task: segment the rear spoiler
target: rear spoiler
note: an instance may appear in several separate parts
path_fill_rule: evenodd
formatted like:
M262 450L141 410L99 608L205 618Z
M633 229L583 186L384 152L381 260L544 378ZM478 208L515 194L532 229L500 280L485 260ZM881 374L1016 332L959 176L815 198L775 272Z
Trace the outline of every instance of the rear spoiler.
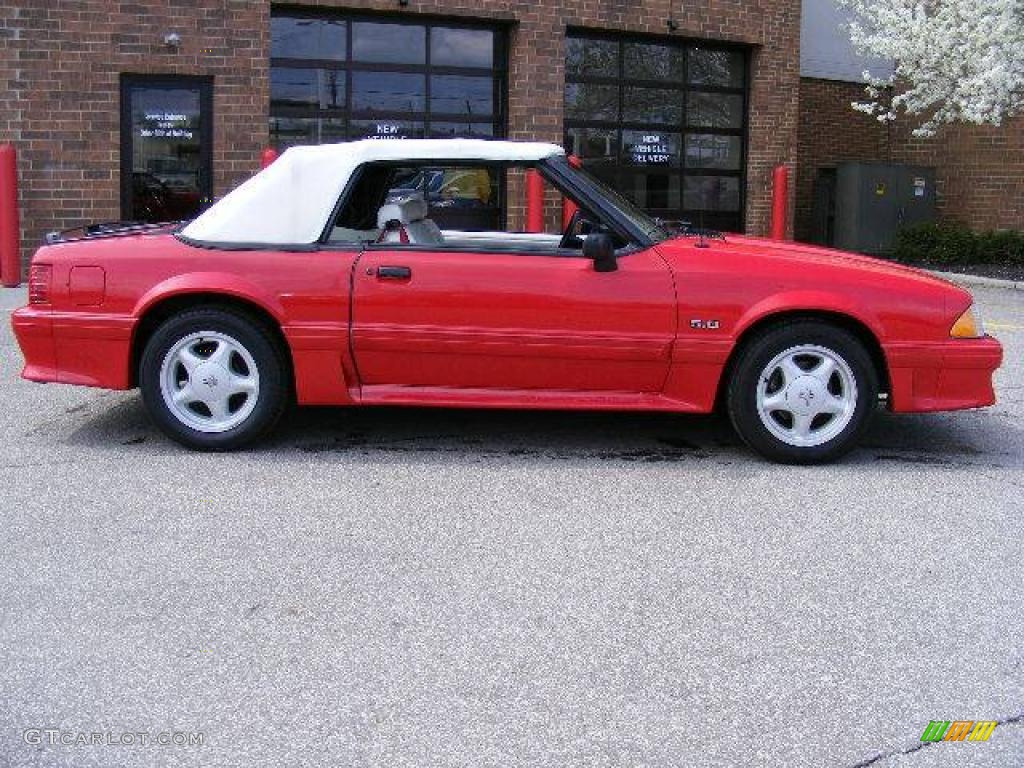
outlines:
M102 238L135 234L172 228L177 229L187 222L178 221L158 223L134 222L106 222L93 224L47 233L42 241L46 245L81 240Z

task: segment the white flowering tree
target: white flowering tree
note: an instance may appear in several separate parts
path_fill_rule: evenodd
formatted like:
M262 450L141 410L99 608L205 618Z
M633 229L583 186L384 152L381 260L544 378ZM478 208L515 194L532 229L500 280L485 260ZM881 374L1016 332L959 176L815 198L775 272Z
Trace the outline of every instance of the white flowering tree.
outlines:
M862 54L892 61L895 66L890 77L880 78L865 70L867 101L854 103L854 108L876 116L881 121L892 121L900 111L920 118L914 134L920 136L932 135L939 126L952 123L1001 124L1005 119L1024 112L1024 0L836 0L851 12L850 35L854 47Z

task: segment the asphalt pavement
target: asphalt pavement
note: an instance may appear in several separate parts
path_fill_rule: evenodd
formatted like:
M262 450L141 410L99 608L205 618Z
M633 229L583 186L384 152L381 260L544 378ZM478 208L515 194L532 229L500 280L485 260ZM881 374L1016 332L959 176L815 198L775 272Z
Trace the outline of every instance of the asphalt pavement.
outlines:
M1024 292L977 286L976 299L1006 351L994 408L954 414L899 416L879 413L862 447L838 465L810 468L771 466L744 449L721 419L650 414L521 413L412 409L307 409L292 414L269 442L230 456L189 453L151 428L137 395L23 382L8 319L25 291L0 292L0 766L388 766L1011 766L1024 764ZM988 742L921 744L929 720L998 720Z

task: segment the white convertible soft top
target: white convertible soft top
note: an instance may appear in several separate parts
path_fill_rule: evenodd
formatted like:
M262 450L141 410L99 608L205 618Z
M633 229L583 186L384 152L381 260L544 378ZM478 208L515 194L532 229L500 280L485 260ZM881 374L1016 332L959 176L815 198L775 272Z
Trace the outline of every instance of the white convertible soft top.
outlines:
M498 162L535 162L548 157L564 155L564 150L555 144L465 139L366 140L345 143L289 148L271 165L223 197L181 231L182 236L209 244L313 244L320 237L353 171L363 163L376 161L475 160Z

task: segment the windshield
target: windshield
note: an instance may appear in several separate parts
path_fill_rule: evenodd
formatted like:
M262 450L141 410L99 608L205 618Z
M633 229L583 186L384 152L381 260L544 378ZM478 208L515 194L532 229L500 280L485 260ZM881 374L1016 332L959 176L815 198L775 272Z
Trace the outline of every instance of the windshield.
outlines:
M640 208L584 169L560 158L559 162L563 171L572 177L574 182L585 189L590 195L604 199L614 207L637 228L641 230L654 242L660 242L671 237L670 232L656 219L650 216Z

